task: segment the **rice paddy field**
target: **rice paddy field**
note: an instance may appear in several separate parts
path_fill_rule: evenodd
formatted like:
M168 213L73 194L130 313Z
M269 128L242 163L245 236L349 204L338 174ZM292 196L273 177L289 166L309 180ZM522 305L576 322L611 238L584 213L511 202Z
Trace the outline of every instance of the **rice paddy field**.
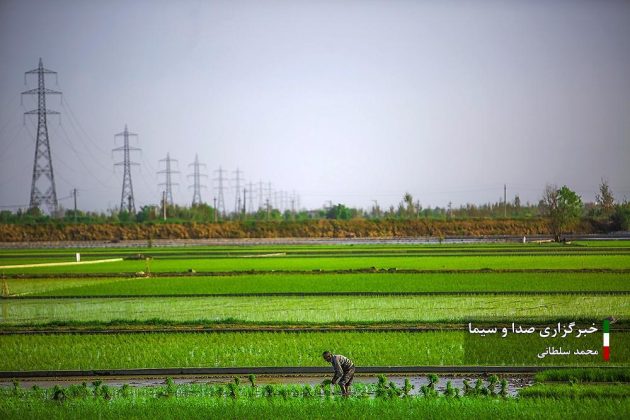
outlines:
M630 241L580 241L569 244L496 243L412 245L408 244L270 245L143 248L61 248L0 250L1 299L0 304L0 371L7 382L30 371L73 371L176 368L246 368L285 367L299 373L301 368L327 367L320 355L325 349L348 356L360 367L486 367L569 368L573 371L630 367ZM53 392L4 387L0 396L0 417L92 417L97 409L100 417L157 417L166 410L174 416L197 417L226 412L230 418L284 417L292 411L314 419L323 414L342 417L359 411L394 418L466 412L471 416L534 417L543 410L559 418L629 413L627 382L616 379L616 388L594 389L588 383L573 391L545 384L514 397L488 393L471 398L438 396L423 391L412 398L388 389L396 398L377 399L378 389L343 400L334 393L305 398L281 394L268 398L241 391L217 395L203 396L185 390L168 399L138 389L133 400L115 393L96 404L85 398L55 397ZM603 319L610 319L610 360L603 360ZM81 253L82 264L75 263L76 252Z

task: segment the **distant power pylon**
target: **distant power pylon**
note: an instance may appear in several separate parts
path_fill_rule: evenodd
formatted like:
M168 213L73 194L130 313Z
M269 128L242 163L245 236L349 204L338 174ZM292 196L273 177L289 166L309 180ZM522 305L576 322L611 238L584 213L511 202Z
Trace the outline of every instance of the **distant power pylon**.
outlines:
M226 172L226 170L223 170L221 166L219 169L214 172L218 174L218 177L213 179L216 183L216 188L218 197L217 200L217 205L215 210L219 211L221 215L225 216L226 211L225 209L224 188L224 184L225 180L224 175Z
M115 138L121 136L123 137L123 146L112 149L112 152L123 151L123 161L114 164L114 166L123 166L124 171L120 207L121 212L126 209L130 214L135 214L136 211L131 174L131 166L134 165L139 166L139 164L130 160L130 151L140 151L140 148L132 147L129 144L129 136L139 136L136 134L128 131L126 123L125 125L124 131L115 135Z
M172 174L180 174L180 171L172 169L172 163L177 163L177 160L170 158L170 154L168 152L165 159L161 159L159 162L165 162L165 169L158 171L157 174L165 174L165 182L158 185L165 186L165 199L168 204L172 206L174 204L172 192L172 185L180 185L177 183L172 183Z
M234 184L235 194L235 213L237 214L241 212L241 181L243 181L242 177L240 176L244 173L238 167L235 172L234 170L235 177L233 180Z
M206 188L206 186L200 183L201 177L207 177L207 175L200 172L200 167L206 167L206 165L199 162L197 153L195 156L195 161L188 165L193 167L193 173L188 175L189 179L191 176L193 179L193 185L188 187L193 189L193 197L192 204L193 206L202 204L201 193L200 194L201 188Z
M255 212L254 211L254 198L255 194L254 189L254 184L250 181L247 185L247 191L246 196L247 194L246 212L251 213Z
M29 207L34 208L44 204L50 213L55 213L58 209L58 203L55 184L47 124L47 114L59 114L59 112L47 109L46 106L46 94L61 94L61 92L49 89L45 87L45 74L52 74L57 75L57 73L44 68L42 59L40 57L38 68L30 71L25 72L25 85L26 83L26 76L32 74L37 74L38 78L38 87L21 93L23 94L37 95L38 99L38 106L36 110L25 112L25 115L37 115L38 121L35 152L33 168L30 201Z
M262 181L259 181L258 186L258 208L259 210L263 208L264 204L264 199L263 195L264 189L263 185L264 185Z
M269 206L273 205L272 198L273 200L273 195L272 184L273 183L269 182L267 183L267 187L265 191L266 199L266 207L269 208Z

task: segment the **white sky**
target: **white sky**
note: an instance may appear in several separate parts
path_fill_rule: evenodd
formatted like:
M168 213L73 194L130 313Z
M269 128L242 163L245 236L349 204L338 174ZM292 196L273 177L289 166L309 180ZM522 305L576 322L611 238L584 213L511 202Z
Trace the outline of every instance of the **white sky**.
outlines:
M212 203L212 170L241 168L247 181L272 183L274 190L297 191L304 207L315 208L330 200L368 209L376 199L383 208L398 203L406 190L425 206L493 202L503 196L503 184L507 183L509 200L518 193L523 201L538 202L546 182L570 186L588 201L593 200L601 178L606 178L618 198L630 198L630 1L622 1L176 1L0 1L0 206L29 204L36 120L28 116L24 127L22 113L36 107L35 97L25 97L21 106L19 92L35 87L35 77L25 86L23 73L36 67L40 56L46 68L58 71L58 86L52 76L46 87L63 91L63 103L55 96L48 97L48 107L63 114L48 121L58 197L67 197L75 186L80 191L79 208L101 210L119 206L123 171L113 169L114 135L127 126L139 135L141 169L132 172L137 207L159 201L158 160L170 153L183 171L173 195L177 203L188 204L193 198L186 175L196 153L208 166L209 182L202 199ZM225 194L228 211L234 204L233 194ZM71 199L60 203L71 208Z

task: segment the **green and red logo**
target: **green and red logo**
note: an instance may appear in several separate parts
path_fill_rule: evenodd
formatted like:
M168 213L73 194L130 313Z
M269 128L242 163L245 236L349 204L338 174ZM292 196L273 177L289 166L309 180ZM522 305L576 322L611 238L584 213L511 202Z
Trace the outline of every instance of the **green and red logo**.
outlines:
M603 323L603 358L606 362L610 360L610 346L609 348L610 340L610 321L608 320L604 320Z

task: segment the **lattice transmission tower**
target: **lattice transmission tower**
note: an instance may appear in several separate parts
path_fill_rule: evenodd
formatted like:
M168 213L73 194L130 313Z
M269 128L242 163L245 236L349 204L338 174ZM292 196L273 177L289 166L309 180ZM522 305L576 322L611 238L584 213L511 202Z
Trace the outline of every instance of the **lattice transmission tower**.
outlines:
M132 136L138 137L136 133L129 132L126 123L125 125L124 131L115 135L114 138L123 136L123 145L120 147L112 149L112 152L123 152L123 161L115 163L114 166L123 166L124 171L120 207L121 212L126 209L130 214L135 214L136 211L131 174L131 165L139 166L139 163L133 162L130 159L130 153L133 151L140 151L141 148L131 147L129 143L129 137Z
M226 215L225 203L224 192L225 184L224 186L225 178L224 176L227 171L219 167L220 168L214 172L218 174L217 178L212 179L216 182L217 198L217 204L216 209L222 216Z
M38 79L38 87L33 89L22 92L22 94L37 95L38 101L38 106L36 110L25 112L25 115L37 115L38 120L36 138L36 143L32 177L32 181L29 207L33 208L45 205L50 213L55 213L58 209L58 201L56 191L49 138L47 124L47 114L59 114L59 112L47 109L46 106L46 95L55 94L61 95L60 91L52 90L45 87L45 75L57 75L57 72L44 68L42 59L40 57L38 68L25 72L25 85L27 75L37 75Z
M197 153L195 159L193 163L189 164L189 167L193 166L193 173L188 175L189 179L191 176L193 179L193 185L188 187L193 189L193 197L192 204L193 206L202 204L201 193L201 188L206 188L206 186L200 183L202 177L208 178L206 174L201 173L200 168L207 166L204 164L199 162Z
M172 174L180 174L180 171L172 169L172 163L177 163L177 160L171 158L169 153L167 153L166 159L162 159L158 162L165 162L165 169L158 171L157 174L161 174L165 175L165 182L158 185L165 186L165 190L166 198L167 203L172 206L174 204L172 192L172 186L180 184L172 182Z
M239 214L242 208L241 201L241 182L245 180L240 176L244 173L238 168L234 171L235 177L232 181L234 182L235 196L235 214Z

